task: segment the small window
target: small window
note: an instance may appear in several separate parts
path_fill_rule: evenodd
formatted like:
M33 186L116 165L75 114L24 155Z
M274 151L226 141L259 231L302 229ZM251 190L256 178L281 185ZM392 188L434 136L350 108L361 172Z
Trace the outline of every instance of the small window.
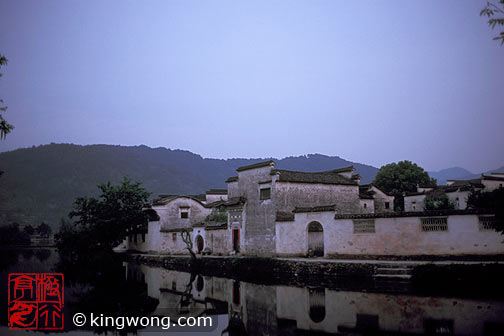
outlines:
M177 287L176 281L172 281L172 290L175 291L176 291Z
M271 188L261 188L260 191L260 200L267 200L271 198Z
M385 202L384 207L385 205L385 209L389 209L390 207L390 202Z
M424 322L424 326L425 334L431 335L436 334L454 335L454 324L453 320L431 319L425 319Z
M142 242L145 242L145 233L142 233Z
M366 219L364 220L353 220L354 229L354 233L375 233L375 223L374 219Z
M485 231L494 230L495 228L495 217L493 216L479 216L479 231Z
M444 231L448 231L447 221L447 217L436 217L432 218L421 218L421 228L423 232Z
M178 233L174 232L172 234L172 239L175 243L177 240L177 234Z
M365 202L364 204L364 208L367 208L367 204Z
M184 210L181 210L180 214L180 218L185 219L189 218L189 211L186 209L182 209Z

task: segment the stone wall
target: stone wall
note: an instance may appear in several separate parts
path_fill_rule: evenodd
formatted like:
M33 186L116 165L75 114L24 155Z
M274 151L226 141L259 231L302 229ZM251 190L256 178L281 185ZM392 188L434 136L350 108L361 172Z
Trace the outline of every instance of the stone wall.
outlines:
M212 250L212 254L223 254L228 255L232 248L231 245L231 236L228 229L223 229L219 230L207 230L206 233L205 246Z
M170 201L164 205L158 205L151 207L156 211L160 218L161 231L165 231L173 229L189 228L194 224L201 222L211 213L211 209L205 208L202 203L188 197L179 197ZM189 214L188 218L181 218L180 213L184 209L189 209Z
M271 188L271 198L266 200L260 200L259 191L259 183L271 181L271 167L269 166L239 172L238 189L238 194L233 197L240 196L247 198L247 205L244 211L246 218L246 223L241 231L243 235L243 244L240 251L244 254L251 254L266 255L275 253L275 203L274 205L275 196L274 187Z
M361 209L359 199L359 187L350 185L311 184L305 183L279 182L274 183L275 204L276 202L277 211L292 211L296 207L308 207L335 204L337 213L360 213Z
M424 209L424 202L425 196L426 195L422 194L420 195L416 195L408 196L404 197L404 211L423 211Z
M394 196L390 196L386 194L379 189L374 186L371 187L375 193L373 197L374 197L374 203L375 213L392 212L394 211ZM386 203L388 203L388 208L386 207Z

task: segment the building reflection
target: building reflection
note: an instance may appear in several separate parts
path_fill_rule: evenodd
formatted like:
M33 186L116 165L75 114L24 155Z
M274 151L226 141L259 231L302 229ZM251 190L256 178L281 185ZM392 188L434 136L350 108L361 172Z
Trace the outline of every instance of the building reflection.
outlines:
M412 295L379 293L372 293L316 288L259 285L225 278L209 277L136 264L127 264L127 279L142 280L146 282L148 295L160 301L153 315L168 315L174 318L181 316L204 316L227 315L228 327L221 328L219 334L228 335L281 335L340 334L365 335L369 334L420 335L424 334L461 335L504 335L504 301L435 297L424 297Z

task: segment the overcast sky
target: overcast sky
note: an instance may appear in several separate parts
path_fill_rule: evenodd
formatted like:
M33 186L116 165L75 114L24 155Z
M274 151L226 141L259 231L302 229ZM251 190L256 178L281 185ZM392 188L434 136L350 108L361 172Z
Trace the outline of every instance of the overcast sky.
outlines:
M459 166L477 172L504 166L504 47L492 39L496 34L479 15L485 0L424 1L325 1L317 0L295 1L42 1L0 0L0 52L10 60L0 80L0 96L9 107L4 117L16 127L0 145L0 151L54 142L59 143L141 145L185 149L211 158L252 157L279 157L316 153L331 155L379 167L386 163L409 159L430 170Z

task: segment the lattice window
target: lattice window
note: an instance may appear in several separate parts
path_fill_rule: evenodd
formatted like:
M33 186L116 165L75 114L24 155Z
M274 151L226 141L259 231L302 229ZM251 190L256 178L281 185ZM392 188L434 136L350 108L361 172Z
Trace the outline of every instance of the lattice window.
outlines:
M431 218L421 218L421 227L423 232L445 231L448 231L447 218L445 217L435 217Z
M353 220L354 232L355 233L375 233L375 223L374 219L366 219L364 220Z
M479 216L479 231L482 231L495 230L496 225L495 224L495 217L493 216Z

